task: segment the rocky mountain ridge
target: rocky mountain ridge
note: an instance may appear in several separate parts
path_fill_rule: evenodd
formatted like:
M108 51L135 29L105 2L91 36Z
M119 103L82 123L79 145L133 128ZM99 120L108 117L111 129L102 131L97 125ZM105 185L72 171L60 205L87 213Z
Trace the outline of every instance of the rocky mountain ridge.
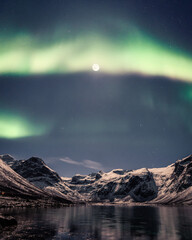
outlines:
M15 171L8 165L14 165L17 161L12 158L12 157L8 155L3 155L5 156L0 156L0 207L11 206L40 206L44 205L49 206L54 206L58 204L58 203L67 204L71 203L72 202L63 197L53 194L50 193L41 189L28 181L27 179L23 177Z
M105 203L109 202L118 203L129 203L138 202L158 204L192 204L192 155L177 161L169 166L162 168L149 168L151 169L144 168L136 170L130 170L116 169L106 173L101 171L87 175L76 175L71 178L60 177L56 172L48 167L42 159L34 157L24 160L14 160L10 155L5 155L0 157L10 165L15 172L37 187L49 194L67 199L74 202L100 202Z
M109 202L124 203L141 202L157 204L192 204L192 155L177 161L169 166L162 168L144 168L136 170L131 170L115 169L108 173L100 172L88 175L76 175L70 179L63 179L68 185L72 189L76 190L88 200L86 201Z
M32 184L30 184L27 180L17 173L7 165L4 161L0 159L0 187L1 195L17 196L34 197L42 197L47 194Z
M82 200L82 196L76 191L70 189L56 172L47 166L43 160L37 157L32 157L26 160L14 160L12 156L8 155L2 155L4 156L0 156L14 171L24 178L29 182L38 188L53 196L54 196L66 199L73 202L81 202Z

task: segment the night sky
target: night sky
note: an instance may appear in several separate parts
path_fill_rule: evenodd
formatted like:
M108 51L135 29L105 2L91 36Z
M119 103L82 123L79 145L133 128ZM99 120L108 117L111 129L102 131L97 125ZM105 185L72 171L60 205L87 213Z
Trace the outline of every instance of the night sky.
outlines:
M54 169L62 176L70 176L77 173L86 174L100 170L108 171L115 168L132 169L144 167L159 167L168 165L176 160L192 153L192 19L191 14L192 8L191 1L168 0L125 0L114 1L110 0L97 1L33 0L0 0L0 154L9 153L17 159L28 158L32 156L42 157L48 165ZM92 69L93 63L96 68Z

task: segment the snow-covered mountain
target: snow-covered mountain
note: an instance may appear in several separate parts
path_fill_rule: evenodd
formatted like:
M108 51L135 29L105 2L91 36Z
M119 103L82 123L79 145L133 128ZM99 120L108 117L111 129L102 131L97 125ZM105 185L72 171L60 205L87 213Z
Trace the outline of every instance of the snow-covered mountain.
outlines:
M56 196L73 201L80 201L82 200L82 196L76 191L71 190L55 171L48 167L43 160L37 157L32 157L26 160L13 160L11 156L9 155L3 155L2 158L5 162L7 162L12 169L24 178L37 187L45 191L51 195Z
M158 189L158 196L151 202L153 203L174 204L192 204L192 155L189 156L180 160L177 160L175 164L173 164L166 168L162 168L161 172L160 173L160 169L154 169L154 177L157 183Z
M100 172L87 175L76 175L70 179L63 178L63 180L71 189L76 190L88 201L117 202L146 202L151 203L172 204L181 203L192 204L192 155L180 160L176 161L176 163L163 168L156 168L148 169L144 168L136 170L128 170L116 169L108 173Z
M17 173L12 169L0 158L0 195L11 196L25 197L40 198L48 197L45 192L41 190L32 184L27 181L27 180Z
M118 169L116 169L108 173L100 172L91 174L86 176L80 175L76 175L70 180L64 180L68 185L71 189L76 190L85 197L87 201L105 201L115 202L120 200L127 201L131 200L138 202L142 202L153 199L157 196L158 190L154 180L153 175L148 169L141 169L133 171Z
M42 159L33 157L27 160L22 160L16 161L10 155L1 156L12 168L12 169L37 187L50 194L77 202L87 201L88 202L110 202L121 203L142 202L149 203L172 204L192 204L192 155L191 155L168 166L163 168L152 168L150 169L144 168L136 170L128 170L116 169L106 173L101 171L87 175L76 175L71 178L62 178L53 170L46 165Z
M52 186L56 183L57 183L62 180L61 179L58 174L47 166L42 159L35 157L31 157L30 159L24 160L14 161L12 165L11 166L13 170L14 170L23 177L36 186L42 189L43 188L48 186Z

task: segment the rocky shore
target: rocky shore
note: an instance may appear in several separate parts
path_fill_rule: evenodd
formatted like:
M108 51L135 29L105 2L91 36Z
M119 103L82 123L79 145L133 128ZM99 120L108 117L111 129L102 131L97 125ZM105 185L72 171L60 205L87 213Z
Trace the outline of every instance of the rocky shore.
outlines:
M51 207L60 207L69 206L69 204L67 203L63 203L63 202L50 199L25 199L17 197L0 197L0 208L5 208L22 207L26 207L30 208L34 207L37 208L41 208L46 207L44 208Z

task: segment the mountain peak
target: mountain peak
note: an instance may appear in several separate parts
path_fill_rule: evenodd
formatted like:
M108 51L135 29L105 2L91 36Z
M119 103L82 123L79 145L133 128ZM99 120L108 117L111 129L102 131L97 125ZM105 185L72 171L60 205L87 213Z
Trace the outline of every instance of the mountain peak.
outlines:
M176 163L178 163L182 165L184 165L188 164L192 162L192 155L190 155L180 160L177 160Z
M36 164L45 164L45 163L42 159L38 157L32 156L32 157L24 161L31 162L32 162Z
M25 178L37 186L41 188L43 184L43 186L49 186L53 185L53 184L61 181L61 179L57 173L53 170L49 168L41 158L36 157L32 157L26 160L20 160L15 162L12 166L13 169L23 177Z
M6 164L10 166L13 165L14 162L16 161L11 155L7 154L2 154L4 155L0 155L0 159L2 159Z
M183 172L186 167L191 163L192 163L192 155L190 155L180 160L177 160L175 164L174 174L176 174L176 176L180 176Z

